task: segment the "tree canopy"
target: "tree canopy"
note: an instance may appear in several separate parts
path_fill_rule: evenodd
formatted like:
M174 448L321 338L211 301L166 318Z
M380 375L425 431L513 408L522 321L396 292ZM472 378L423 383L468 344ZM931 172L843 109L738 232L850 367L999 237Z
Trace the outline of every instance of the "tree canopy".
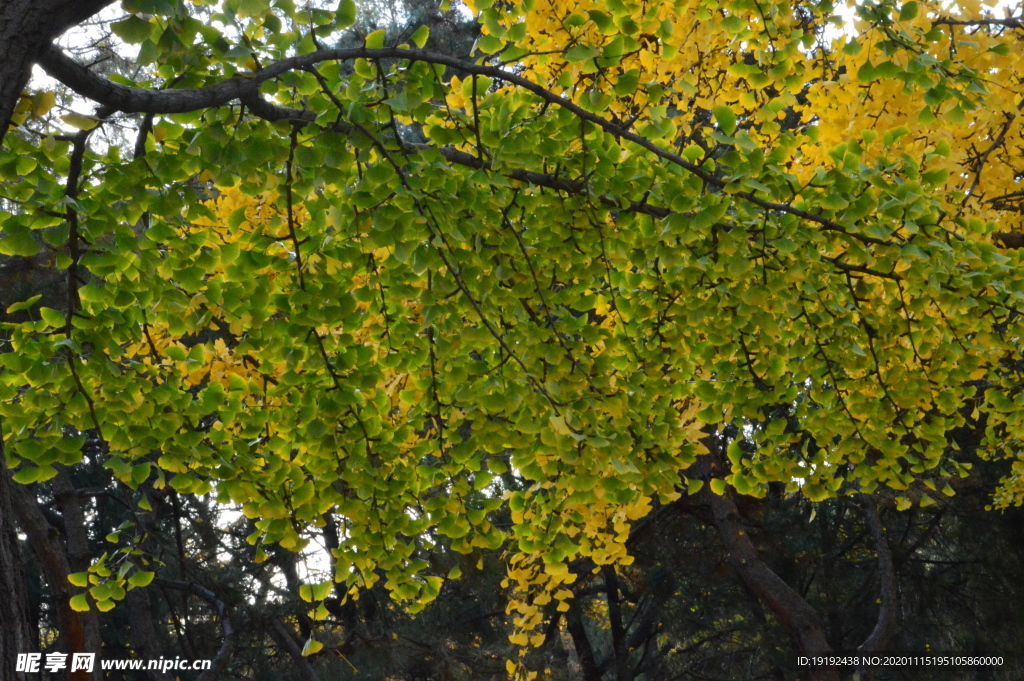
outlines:
M359 24L354 0L323 8L281 0L122 0L120 15L99 22L108 50L138 46L137 69L127 76L69 56L48 34L34 35L25 53L58 85L35 88L20 67L22 97L6 109L0 166L4 257L51 270L61 286L8 306L0 387L4 448L16 483L43 483L80 462L88 434L100 441L103 464L128 489L146 485L238 505L251 521L256 562L279 548L298 551L326 526L335 527L332 580L303 587L315 617L334 590L353 600L379 584L414 614L462 571L439 570L433 552L503 552L514 643L524 651L545 641L548 609L570 613L580 571L631 565L630 536L651 513L689 496L706 498L737 572L779 618L802 651L828 648L802 597L762 564L736 515L736 498L784 494L815 501L862 498L871 532L885 545L873 504L925 508L952 494L970 469L965 452L1014 462L994 493L997 508L1024 501L1020 337L1022 214L1022 19L969 2L864 2L847 30L831 2L587 0L570 4L532 1L470 4L480 32L470 51L439 44L440 14L403 33ZM73 610L106 609L152 577L130 543L74 575ZM78 23L108 4L52 0ZM0 10L0 32L29 19L16 2Z

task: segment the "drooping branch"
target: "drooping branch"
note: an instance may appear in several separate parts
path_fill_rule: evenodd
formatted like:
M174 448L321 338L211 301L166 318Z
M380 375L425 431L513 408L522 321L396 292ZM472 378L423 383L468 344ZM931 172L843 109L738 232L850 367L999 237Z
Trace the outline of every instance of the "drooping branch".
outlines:
M546 103L566 109L583 121L590 122L618 138L624 139L685 170L715 189L724 189L728 183L711 172L599 115L589 112L570 100L560 96L526 78L500 68L476 63L465 59L426 50L399 48L355 48L318 50L265 65L258 71L199 88L152 90L121 85L103 78L77 63L55 47L51 47L38 61L46 73L84 97L129 113L174 114L221 106L235 100L241 100L256 114L275 120L295 115L305 119L316 116L313 112L299 113L293 109L281 109L259 98L259 85L291 71L308 69L323 61L346 61L362 58L371 60L396 59L447 66L469 75L484 76L508 82L534 94ZM819 224L826 230L844 233L865 242L876 243L874 238L849 233L846 227L827 218L786 204L768 201L746 191L732 191L732 195L765 210L788 214Z

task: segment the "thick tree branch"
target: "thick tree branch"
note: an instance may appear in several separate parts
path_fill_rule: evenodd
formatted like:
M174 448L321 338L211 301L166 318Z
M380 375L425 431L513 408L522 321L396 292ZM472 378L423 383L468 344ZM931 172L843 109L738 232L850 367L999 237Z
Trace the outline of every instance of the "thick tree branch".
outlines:
M720 496L707 489L706 494L715 517L715 522L728 553L730 562L741 578L762 602L766 604L780 622L790 633L801 652L809 654L825 654L831 651L818 614L799 593L787 584L761 560L743 525L739 512L729 492ZM820 679L833 679L825 670L821 670Z
M3 0L0 4L0 80L0 143L6 134L21 93L29 81L32 65L57 37L73 26L89 18L106 6L112 4L114 0Z
M791 636L799 653L811 655L824 655L831 652L820 617L813 607L763 561L748 534L731 492L728 488L723 495L717 495L706 484L702 493L714 516L714 523L726 551L729 563L746 585L773 614ZM693 469L695 476L708 481L724 458L717 434L709 433L704 442L710 453L700 458ZM809 669L810 681L838 681L839 677L835 667L818 667Z
M308 69L323 61L399 59L443 65L470 75L486 76L514 84L534 94L546 103L558 106L616 136L627 140L698 177L709 186L722 189L728 184L713 173L596 114L586 111L575 103L552 92L529 80L506 70L431 51L393 47L376 49L358 48L320 50L274 62L249 75L239 76L205 87L164 90L151 90L125 86L106 80L75 62L55 47L51 47L38 62L48 74L84 97L128 113L181 113L224 105L236 99L246 103L254 113L275 120L292 115L307 119L313 112L299 114L293 109L280 109L259 99L259 85L291 71ZM790 214L820 225L826 230L841 232L866 243L878 241L862 235L849 233L846 227L819 215L782 203L767 201L745 191L737 191L733 195L765 210Z
M1009 249L1015 249L1024 248L1024 234L1020 233L998 232L992 235L993 240L1001 247Z
M932 25L967 26L965 27L997 26L1016 29L1024 29L1024 22L1019 18L1012 17L1000 19L995 18L977 19L968 19L964 20L941 17L932 20Z
M85 21L93 16L106 7L114 4L117 0L51 0L47 2L37 3L41 5L47 5L52 13L53 30L60 31L54 37L76 25Z
M224 105L236 99L245 105L253 115L271 122L287 120L311 123L317 119L313 111L280 106L268 102L259 95L259 86L266 78L245 78L238 77L205 88L161 90L148 90L124 86L107 80L91 72L54 48L43 57L41 64L47 73L85 97L127 113L145 112L149 118L154 114L181 113ZM582 194L585 189L584 184L567 178L524 170L510 170L504 175L511 179L571 194ZM633 200L626 205L608 194L598 197L602 204L614 209L662 218L672 214L669 209ZM439 153L451 163L477 169L490 169L492 163L450 146L438 148ZM332 126L338 133L351 134L355 128L342 120ZM406 143L406 147L419 150L432 149L431 145Z
M126 113L170 114L183 113L222 106L232 101L249 98L258 93L259 84L265 79L235 77L207 87L155 90L125 86L105 79L76 62L55 46L51 47L41 55L38 62L46 73L70 88L78 94L91 100Z

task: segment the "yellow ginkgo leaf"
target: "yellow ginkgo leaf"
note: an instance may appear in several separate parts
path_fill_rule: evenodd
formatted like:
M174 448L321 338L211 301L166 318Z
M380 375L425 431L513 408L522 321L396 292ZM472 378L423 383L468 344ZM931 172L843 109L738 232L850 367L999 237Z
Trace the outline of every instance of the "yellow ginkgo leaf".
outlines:
M310 637L305 643L301 652L304 657L313 655L319 652L323 649L323 643L320 642Z

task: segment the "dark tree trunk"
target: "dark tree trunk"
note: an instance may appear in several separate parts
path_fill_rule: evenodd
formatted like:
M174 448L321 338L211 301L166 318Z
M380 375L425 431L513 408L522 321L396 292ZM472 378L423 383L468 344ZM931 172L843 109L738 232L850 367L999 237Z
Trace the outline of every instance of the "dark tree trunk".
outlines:
M0 143L6 134L17 102L31 75L31 67L54 39L73 26L87 19L105 6L112 4L114 0L3 0L0 4L0 60Z
M20 527L28 537L30 544L38 559L57 612L56 617L60 638L59 650L68 653L100 653L95 649L90 649L86 631L91 626L88 622L96 617L95 611L77 612L70 607L69 599L81 591L66 580L72 570L57 532L46 519L35 498L28 490L17 484L11 486L11 499L18 517ZM94 681L94 674L83 671L70 672L70 665L67 671L67 681Z
M714 523L725 549L730 565L758 600L771 611L793 640L796 650L805 655L827 655L832 652L820 616L813 607L762 560L747 532L731 491L727 489L723 495L716 494L706 486L702 493L712 511ZM721 443L716 433L711 432L703 441L710 454L698 458L698 462L691 470L694 476L708 481L715 475L720 476L727 467ZM807 678L811 681L839 681L837 668L823 667L807 669Z
M85 572L91 563L85 517L78 493L66 468L58 464L58 474L53 483L53 487L64 524L64 532L66 552L70 572ZM87 651L99 653L102 644L98 618L91 611L82 616ZM93 673L94 678L99 681L103 678L98 666Z
M584 681L601 681L603 673L597 662L590 640L583 623L583 618L579 603L574 601L570 605L570 609L566 615L567 628L571 636Z
M780 578L759 556L742 523L742 519L729 491L723 496L719 496L708 490L707 492L720 536L726 548L729 562L747 586L771 611L791 636L800 652L807 655L828 655L831 651L820 617L811 605L797 592ZM812 681L838 681L839 677L835 668L810 668L807 673Z
M137 656L152 660L163 657L163 652L159 644L154 623L155 619L150 599L150 593L145 589L137 588L127 592L126 603L129 608L130 632ZM148 670L143 672L142 681L172 681L172 677L168 674L157 670Z
M33 642L30 627L28 603L21 567L22 562L19 552L12 499L12 485L16 484L10 478L10 473L5 466L2 444L0 439L0 620L3 624L0 628L0 679L19 679L24 678L15 672L17 654L32 652Z
M20 94L24 88L29 78L32 64L42 49L49 41L40 9L44 3L27 0L8 0L0 9L0 54L5 55L0 62L0 141L6 133Z

